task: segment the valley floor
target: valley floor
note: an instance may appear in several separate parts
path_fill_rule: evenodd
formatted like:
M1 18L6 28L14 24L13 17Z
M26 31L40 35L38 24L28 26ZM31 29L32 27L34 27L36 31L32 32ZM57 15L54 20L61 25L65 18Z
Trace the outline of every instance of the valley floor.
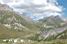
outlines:
M0 39L0 44L67 44L67 40L65 39L60 39L48 41L39 41L41 42L36 41L28 40L16 41L12 42L12 41L7 42L9 41L5 41L5 39ZM15 40L17 40L16 38Z

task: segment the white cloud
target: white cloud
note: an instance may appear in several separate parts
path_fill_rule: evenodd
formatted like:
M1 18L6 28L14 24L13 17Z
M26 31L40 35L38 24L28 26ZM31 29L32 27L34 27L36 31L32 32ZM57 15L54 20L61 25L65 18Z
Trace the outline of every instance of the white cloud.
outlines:
M1 3L4 3L10 6L11 7L16 11L20 13L28 13L28 14L25 15L31 16L32 18L34 18L34 19L39 19L45 17L45 16L50 16L53 15L56 16L56 15L60 15L61 16L63 12L63 10L64 8L58 4L57 0L12 0L12 1L7 1L7 3L5 2L5 0L0 0ZM29 11L30 13L28 13ZM18 9L21 8L21 9ZM18 7L20 7L18 8ZM21 10L19 11L19 10ZM30 14L30 15L29 15ZM36 18L35 18L36 17Z
M47 0L33 0L32 3L37 4L35 5L47 4Z

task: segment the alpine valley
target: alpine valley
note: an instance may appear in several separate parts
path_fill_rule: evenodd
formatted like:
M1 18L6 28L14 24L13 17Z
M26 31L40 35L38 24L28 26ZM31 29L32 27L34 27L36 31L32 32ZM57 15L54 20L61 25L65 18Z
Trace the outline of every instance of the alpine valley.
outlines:
M56 15L58 16L54 16L44 17L43 19L35 20L37 21L33 20L27 16L26 16L22 14L22 15L17 12L13 11L13 9L8 6L4 4L0 4L0 44L67 44L67 20L65 20L62 18L61 17L61 16Z

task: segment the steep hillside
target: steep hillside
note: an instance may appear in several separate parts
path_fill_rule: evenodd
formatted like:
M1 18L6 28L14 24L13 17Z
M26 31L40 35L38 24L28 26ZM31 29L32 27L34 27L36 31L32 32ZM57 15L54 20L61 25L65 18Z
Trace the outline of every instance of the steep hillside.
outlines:
M67 23L59 16L49 16L51 17L46 17L43 19L41 19L36 23L40 28L38 32L30 37L29 38L29 39L34 40L40 41L45 40L52 40L57 39L61 38L59 39L66 38L67 38L66 35L67 37L66 31L67 33Z
M5 34L6 36L8 36L8 39L9 37L18 37L18 36L28 35L29 34L37 32L37 31L39 28L32 22L33 21L24 16L20 16L18 13L16 13L12 9L8 8L9 10L7 10L5 9L3 10L3 8L7 8L8 7L0 4L1 7L0 7L2 10L0 10L0 24L2 24L0 25L1 28L0 28L0 30L3 30L4 32L1 33L1 36L6 38L4 35L2 35L2 33ZM4 30L4 29L2 29L4 27L7 28L7 29ZM9 30L8 33L5 30ZM1 25L3 25L3 27L1 27ZM7 33L6 35L5 33ZM16 33L14 34L14 33ZM2 7L3 6L3 7ZM5 33L4 33L5 32ZM11 34L10 34L11 33ZM9 36L8 35L9 35ZM1 37L0 38L1 38Z
M40 26L41 24L40 31L39 33L35 35L36 36L32 38L35 38L32 40L40 40L38 41L43 40L52 40L57 39L61 38L59 39L66 38L67 38L67 32L66 34L67 30L67 23L63 20L62 20L60 16L52 16L39 20L40 25L39 23Z

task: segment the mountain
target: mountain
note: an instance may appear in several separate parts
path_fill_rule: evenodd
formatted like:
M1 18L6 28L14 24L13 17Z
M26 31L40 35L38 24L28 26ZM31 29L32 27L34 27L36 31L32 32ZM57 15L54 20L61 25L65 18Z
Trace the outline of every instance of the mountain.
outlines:
M38 26L35 25L33 21L29 18L22 15L21 17L18 13L17 13L12 10L9 6L2 4L0 4L0 9L1 7L0 12L0 30L2 30L2 32L0 34L0 38L9 38L17 37L21 37L32 34L36 32L37 32L38 28L39 30ZM4 34L4 35L3 36L3 34ZM9 35L9 36L8 37L8 35ZM6 36L7 37L5 37L5 36Z
M0 12L0 39L8 39L15 38L13 39L17 38L24 39L24 42L28 44L27 42L31 43L30 44L34 43L32 44L39 44L37 43L41 44L40 43L44 44L43 40L44 41L51 40L49 41L59 39L60 40L64 40L62 39L66 40L67 38L67 21L65 21L61 18L63 17L57 16L53 16L45 17L42 19L38 19L40 20L35 21L28 17L23 15L23 13L20 17L20 14L14 11L13 10L13 9L8 6L4 4L0 4L0 9L1 7ZM8 44L10 43L9 41Z
M34 36L37 38L34 40L40 40L38 41L43 40L48 40L61 39L65 39L63 38L67 39L67 25L66 21L65 21L59 16L50 16L43 19L40 19L39 22L40 27L41 25L40 32ZM41 24L40 25L40 23L41 23Z

